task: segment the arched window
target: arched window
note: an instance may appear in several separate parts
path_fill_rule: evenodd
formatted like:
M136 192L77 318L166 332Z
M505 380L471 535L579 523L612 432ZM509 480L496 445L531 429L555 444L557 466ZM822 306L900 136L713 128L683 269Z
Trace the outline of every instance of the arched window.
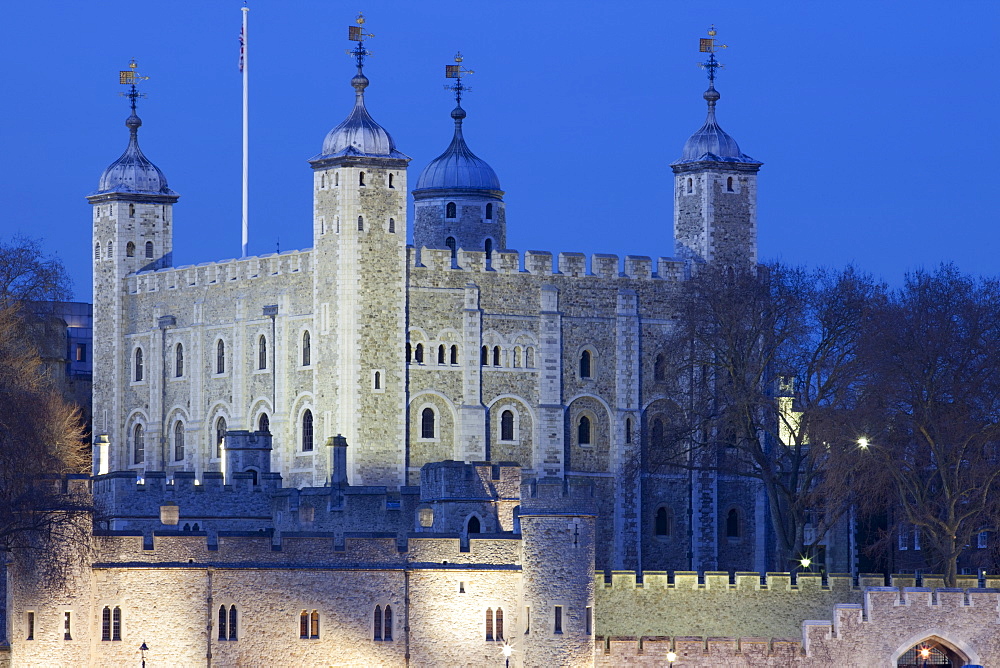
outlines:
M451 253L451 258L454 259L457 257L457 244L455 238L449 236L446 240L446 246L450 249Z
M184 372L184 351L182 343L177 343L175 347L175 377L182 377Z
M148 260L153 258L154 248L152 240L145 243L145 256Z
M303 413L301 423L301 434L302 452L309 452L313 451L313 416L310 410L306 409Z
M226 437L227 425L225 418L220 416L216 421L215 434L215 457L219 459L222 455L222 451Z
M133 241L128 241L126 247L126 257L135 257L135 245Z
M391 173L389 173L388 178L388 187L390 188L394 188L394 175Z
M217 346L216 373L221 374L225 373L226 366L225 353L225 342L221 339L217 341Z
M485 241L485 252L487 260L491 260L492 256L493 242L491 239L487 238Z
M382 639L383 619L381 606L377 605L374 611L373 620L373 639L377 641L383 640Z
M326 177L325 173L321 174L320 185L321 189L326 187Z
M133 430L133 464L140 464L144 462L144 432L143 425L140 424L136 424Z
M481 526L479 518L473 515L469 518L467 522L466 529L467 534L479 534L481 531Z
M134 361L134 380L137 382L142 381L144 377L143 358L143 352L141 348L137 348L135 352Z
M485 639L490 641L494 640L493 629L493 612L491 608L487 608L486 613L486 624Z
M361 171L359 174L359 186L365 186L365 172Z
M94 259L96 260L100 260L101 258L101 245L98 241L95 245L94 254Z
M739 538L741 534L741 530L738 510L734 508L728 511L726 518L726 534L727 538Z
M459 349L457 345L452 345L450 353L450 363L453 365L457 365L459 362L458 358L459 354Z
M442 365L446 363L446 349L443 344L438 346L438 364Z
M182 422L179 420L175 423L174 430L174 461L182 461L185 457L184 426Z
M530 346L526 348L525 357L525 364L526 368L534 368L535 364L534 355L534 348Z
M501 366L501 350L499 346L494 346L493 351L493 366Z
M421 438L426 439L431 439L435 438L435 413L433 409L429 407L423 409L421 416Z
M523 356L522 348L519 346L515 346L513 353L513 365L515 368L519 368L522 366Z
M335 172L334 175L334 185L335 187L339 186L339 172Z
M320 636L320 617L317 610L312 610L310 617L310 639L318 639Z
M591 445L591 421L589 417L585 416L581 416L578 425L578 445Z
M300 614L300 639L307 639L309 635L309 616L307 611L303 610Z
M134 219L135 215L135 205L131 203L129 205L129 217Z
M406 358L408 364L412 361L412 346L410 342L406 342Z
M227 626L228 628L228 615L226 606L220 606L218 614L218 638L220 641L224 641L228 639Z
M102 613L102 641L111 641L111 610L109 606L104 606Z
M258 340L258 369L263 370L267 368L267 342L265 336L261 335Z
M384 616L383 639L387 641L392 641L393 622L391 606L386 605L384 611Z
M238 639L238 615L236 605L231 605L229 611L229 640L233 641Z
M265 433L270 433L269 422L269 417L267 413L261 413L258 420L258 431Z
M664 354L658 354L655 359L654 366L654 380L658 382L662 382L665 380L666 370L666 362Z
M395 222L393 218L390 218L389 221L388 228L388 232L391 233L395 233Z
M446 206L446 218L457 218L457 208L455 202L448 202Z
M378 390L382 389L381 384L381 371L375 371L373 375L373 389Z
M734 192L734 186L733 177L728 177L727 182L727 191L730 192Z
M115 606L112 611L112 641L121 641L121 609L119 606Z
M114 259L113 246L113 242L109 240L107 247L108 260L109 259Z
M501 415L501 441L514 441L514 413L510 410L504 410Z
M632 422L631 418L627 418L625 424L625 440L626 444L632 443Z
M495 612L495 639L499 641L504 639L503 618L503 613L502 608L498 607Z
M487 220L491 220L493 217L493 203L487 203L485 211L485 216Z
M581 378L591 378L592 370L592 356L590 350L585 350L580 354L579 367L579 374Z
M424 348L422 343L417 343L415 349L415 359L416 363L421 364L424 362Z
M364 229L364 223L363 216L358 215L357 227L358 231L363 231Z
M302 366L309 366L311 363L311 337L309 331L304 331L302 338Z
M654 532L655 536L670 536L672 529L672 515L666 507L661 506L656 511L654 523Z
M687 192L688 194L693 193L693 179L688 177L687 182Z
M484 366L488 365L489 361L489 350L488 346L483 346L481 350L481 365Z

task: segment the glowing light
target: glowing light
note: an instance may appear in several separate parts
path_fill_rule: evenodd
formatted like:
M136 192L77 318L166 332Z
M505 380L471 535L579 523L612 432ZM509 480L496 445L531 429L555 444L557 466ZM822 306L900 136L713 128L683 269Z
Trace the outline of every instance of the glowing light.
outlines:
M513 652L513 646L505 643L501 650L503 657L510 657Z
M925 647L924 647L920 649L920 658L925 659L929 658L931 653L929 648Z
M674 662L678 659L678 655L674 652L673 651L669 651L666 655L666 659L669 663L673 663Z
M803 557L800 561L801 566L804 568L809 568L812 562L810 557Z
M857 440L857 444L859 448L864 449L868 449L869 445L869 440L865 437L859 437Z

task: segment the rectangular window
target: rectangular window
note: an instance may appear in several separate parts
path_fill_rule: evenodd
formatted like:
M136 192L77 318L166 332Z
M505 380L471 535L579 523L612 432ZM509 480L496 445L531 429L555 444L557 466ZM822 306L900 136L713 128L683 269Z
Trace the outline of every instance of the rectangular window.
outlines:
M987 546L987 531L982 531L978 533L977 548L981 549L985 549Z
M554 633L558 634L562 633L563 610L563 606L554 606Z
M26 622L27 628L27 635L26 640L34 640L35 622L35 614L32 610L27 613L27 618Z
M913 535L913 550L921 550L920 539L920 528L914 528Z
M593 631L593 626L592 607L587 605L586 610L585 624L586 626L586 635L592 635Z
M524 632L527 636L530 632L530 610L531 610L530 606L525 606L525 630Z
M72 640L71 631L71 612L67 611L64 614L64 640Z
M82 343L78 343L76 346L75 358L77 362L86 362L86 344Z
M908 533L905 527L901 527L898 532L898 551L904 551L908 549Z

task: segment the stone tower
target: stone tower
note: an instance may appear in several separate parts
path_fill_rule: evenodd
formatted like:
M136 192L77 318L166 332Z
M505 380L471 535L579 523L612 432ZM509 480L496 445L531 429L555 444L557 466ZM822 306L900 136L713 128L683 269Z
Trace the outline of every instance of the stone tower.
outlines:
M522 536L522 606L519 625L523 631L523 666L571 666L592 665L594 648L595 552L595 506L589 487L567 490L568 480L549 477L523 485L519 518Z
M327 438L341 433L353 446L348 453L350 484L397 486L403 484L405 460L406 372L405 348L406 338L406 171L409 158L397 150L390 134L371 118L365 106L364 93L369 81L362 71L366 55L362 34L355 51L357 73L350 82L355 91L355 105L348 117L326 135L321 154L310 160L314 173L314 228L313 353L321 370L316 376L311 407L297 405L290 417L301 425L306 410L311 410L314 431L313 452Z
M757 261L757 223L756 218L757 176L761 163L742 153L736 141L717 124L715 109L720 96L714 87L714 73L717 66L713 55L706 67L710 70L710 87L703 95L708 105L706 123L687 140L681 158L671 165L675 176L674 205L675 256L696 263L708 263L723 266L755 266Z
M455 123L454 136L446 151L430 163L419 176L414 191L414 244L416 248L450 248L454 259L457 249L485 251L489 261L493 250L506 249L506 229L503 196L498 177L492 168L469 149L464 139L462 126L467 114L461 105L461 96L464 88L460 75L468 73L459 66L449 66L449 76L459 80L452 88L456 93L457 107L450 113ZM456 56L456 62L461 62L461 56Z
M94 310L93 426L95 435L105 434L110 442L108 448L95 448L94 471L125 470L140 463L148 468L157 468L156 448L149 448L142 461L137 461L128 446L128 436L119 420L122 415L120 389L136 382L154 382L159 375L153 371L158 357L153 350L143 350L141 363L136 360L138 348L130 347L122 332L124 277L137 271L157 269L170 265L172 252L172 206L180 196L169 188L163 172L147 159L139 148L137 134L142 122L136 114L136 92L133 84L131 94L132 112L126 121L130 134L128 146L123 154L102 173L96 192L87 197L93 208L93 288ZM145 440L153 444L159 433L146 433ZM149 427L160 422L151 414ZM96 461L103 452L109 461Z

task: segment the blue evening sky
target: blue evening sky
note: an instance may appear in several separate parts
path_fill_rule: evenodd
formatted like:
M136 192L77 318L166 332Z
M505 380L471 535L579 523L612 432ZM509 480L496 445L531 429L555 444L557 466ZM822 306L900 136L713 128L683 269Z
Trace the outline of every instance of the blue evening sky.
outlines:
M719 79L719 121L747 154L764 162L759 181L760 258L838 267L851 262L895 284L906 270L952 260L969 273L996 274L1000 235L996 170L1000 7L997 1L826 2L510 0L500 2L255 0L251 1L251 254L311 246L311 171L306 160L319 152L324 135L348 114L353 98L346 29L361 8L376 38L370 41L368 108L412 159L409 181L451 141L453 101L444 89L443 68L460 49L472 70L465 128L470 148L494 167L507 194L508 246L514 249L671 256L672 162L705 117L698 39L713 22L728 45ZM142 86L140 146L182 196L175 208L175 265L237 257L240 251L241 83L237 62L241 2L235 0L69 1L7 2L0 27L3 103L0 107L0 236L21 232L40 237L69 266L79 300L90 299L91 213L83 197L94 190L101 172L127 145L127 101L118 96L117 72L134 56L150 80Z

